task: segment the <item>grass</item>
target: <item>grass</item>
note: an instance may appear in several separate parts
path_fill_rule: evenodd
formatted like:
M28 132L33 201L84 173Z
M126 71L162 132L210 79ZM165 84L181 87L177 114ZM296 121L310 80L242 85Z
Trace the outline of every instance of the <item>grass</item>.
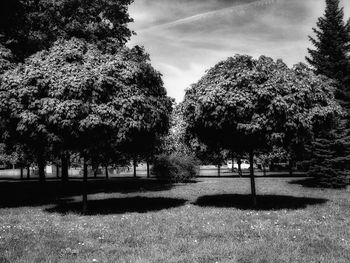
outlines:
M79 214L80 209L79 182L74 182L64 188L63 194L57 182L48 182L45 190L39 191L39 186L33 183L0 183L0 262L143 262L235 262L242 263L255 262L259 263L284 262L350 262L350 199L349 190L330 190L307 188L295 183L290 182L296 179L284 178L257 178L257 185L259 206L252 210L249 204L249 180L242 178L224 178L220 179L208 178L190 184L164 185L148 180L113 180L107 183L103 181L95 181L90 185L89 208L88 216Z

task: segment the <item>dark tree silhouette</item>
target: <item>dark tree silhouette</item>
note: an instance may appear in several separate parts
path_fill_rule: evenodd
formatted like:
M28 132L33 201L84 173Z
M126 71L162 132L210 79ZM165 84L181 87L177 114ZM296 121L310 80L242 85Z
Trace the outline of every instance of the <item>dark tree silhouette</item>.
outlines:
M115 51L129 39L132 33L126 24L132 21L128 13L128 7L132 0L93 0L89 1L81 0L39 0L35 1L17 0L4 0L0 2L0 42L12 51L18 60L22 60L38 51L49 48L58 38L69 39L73 37L84 39L90 43L94 43L104 50Z

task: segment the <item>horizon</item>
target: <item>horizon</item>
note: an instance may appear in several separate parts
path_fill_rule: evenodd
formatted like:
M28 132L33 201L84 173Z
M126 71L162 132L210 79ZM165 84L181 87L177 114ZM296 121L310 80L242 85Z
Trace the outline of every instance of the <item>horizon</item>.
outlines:
M162 73L165 87L169 96L175 98L176 102L182 101L186 89L192 84L197 82L205 73L209 69L219 62L236 54L247 54L255 58L264 55L277 59L282 59L289 67L299 62L304 62L307 54L307 48L313 48L307 36L312 35L312 27L316 26L317 18L323 15L325 4L324 0L176 0L136 0L130 7L129 12L134 21L129 27L137 33L128 41L129 46L139 45L144 46L146 51L150 56L153 66ZM350 11L350 3L343 0L340 4L344 6L345 20L349 19Z

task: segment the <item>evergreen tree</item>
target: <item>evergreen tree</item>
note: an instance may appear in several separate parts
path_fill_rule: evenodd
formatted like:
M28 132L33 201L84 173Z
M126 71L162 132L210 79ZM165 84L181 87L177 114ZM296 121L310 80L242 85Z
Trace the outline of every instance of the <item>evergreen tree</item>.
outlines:
M338 122L333 130L326 132L320 132L317 139L310 145L309 150L310 159L306 162L308 167L309 175L317 178L316 183L321 186L338 188L343 187L348 183L347 175L349 170L350 152L350 121L349 123L350 110L350 20L345 24L343 8L339 7L339 0L326 0L326 9L323 17L318 18L317 29L313 28L316 38L309 37L315 49L308 49L310 56L305 59L313 66L316 74L324 75L334 80L335 93L335 97L344 109L344 117Z
M311 158L305 163L309 166L308 174L314 178L314 185L317 186L331 188L342 188L346 186L348 182L347 175L348 177L350 151L349 136L341 132L340 129L335 129L330 132L325 132L317 138L315 140L308 149L311 154Z
M349 59L350 45L350 22L346 23L344 21L344 15L343 8L339 8L339 0L326 0L326 8L324 16L319 18L317 24L318 29L312 28L317 38L308 37L316 49L308 49L310 56L305 58L314 68L316 74L321 74L335 80L338 84L338 86L345 86L349 85L349 81L350 63Z

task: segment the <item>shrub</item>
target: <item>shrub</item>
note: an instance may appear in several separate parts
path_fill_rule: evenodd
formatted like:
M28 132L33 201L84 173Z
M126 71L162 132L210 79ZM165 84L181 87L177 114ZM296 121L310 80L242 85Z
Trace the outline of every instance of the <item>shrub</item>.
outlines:
M152 171L155 176L159 179L174 182L187 182L196 177L198 166L197 160L191 156L185 155L173 154L171 155L160 155L155 159Z

